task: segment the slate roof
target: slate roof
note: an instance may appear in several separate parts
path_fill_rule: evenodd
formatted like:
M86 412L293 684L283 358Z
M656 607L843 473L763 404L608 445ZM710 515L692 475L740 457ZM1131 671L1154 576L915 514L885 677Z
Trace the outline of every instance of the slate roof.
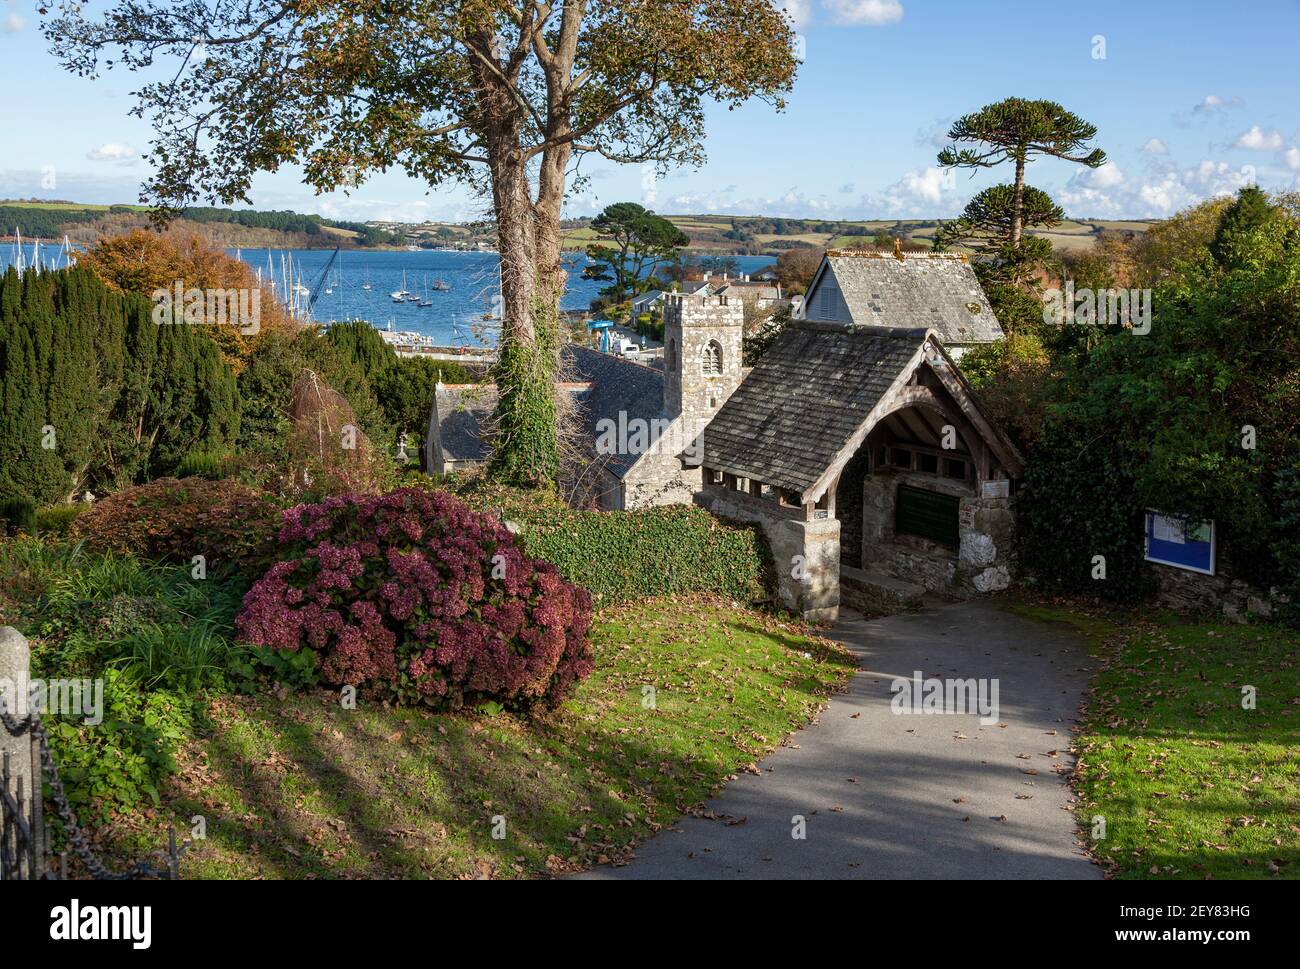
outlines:
M598 422L605 417L617 421L620 412L625 412L629 421L635 419L649 420L662 414L663 378L662 371L581 346L569 345L562 350L561 380L591 385L575 394L580 428L585 440L595 443ZM440 438L445 459L457 461L482 461L487 457L480 430L495 410L498 394L492 385L442 387L436 394ZM606 459L605 467L621 479L639 455L612 455Z
M819 301L810 296L825 272L833 272L843 295L853 324L910 328L931 327L945 344L992 342L1004 334L968 261L957 254L904 253L902 259L888 253L830 250L804 304L807 319L818 320Z
M924 343L928 329L875 328L851 330L840 325L797 322L789 324L703 431L704 466L802 493L814 485Z
M439 438L444 460L459 462L478 462L486 459L486 449L480 437L480 428L493 413L497 402L497 390L493 385L441 386L436 392L435 398L439 421Z
M620 412L625 412L629 421L639 419L649 421L663 413L663 372L620 357L575 345L568 345L563 352L563 379L590 383L590 389L580 394L577 401L581 431L587 441L595 442L598 421L607 418L617 421ZM604 459L604 467L620 479L631 467L640 455L612 455Z

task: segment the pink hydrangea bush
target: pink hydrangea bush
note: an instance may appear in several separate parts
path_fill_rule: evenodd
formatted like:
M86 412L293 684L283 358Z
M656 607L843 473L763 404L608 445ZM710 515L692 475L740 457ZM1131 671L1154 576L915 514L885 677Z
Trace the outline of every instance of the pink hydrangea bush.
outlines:
M490 699L513 706L554 705L594 669L590 644L591 598L586 591L565 581L551 564L526 557L500 520L472 511L449 494L406 488L380 496L349 494L285 510L279 541L287 556L269 569L247 593L235 624L244 641L281 650L313 649L324 681L373 688L398 698L446 709Z

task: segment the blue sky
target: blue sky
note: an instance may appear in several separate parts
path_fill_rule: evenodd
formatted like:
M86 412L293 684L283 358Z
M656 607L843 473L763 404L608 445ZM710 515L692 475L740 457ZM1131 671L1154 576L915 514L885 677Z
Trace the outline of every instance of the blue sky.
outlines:
M762 103L709 113L706 166L647 182L640 168L591 159L583 164L591 184L569 203L569 214L584 215L614 201L640 199L660 212L750 214L837 218L920 218L953 215L971 194L1000 176L940 172L933 163L944 132L954 117L1009 95L1056 100L1095 124L1112 164L1095 172L1053 160L1030 166L1029 181L1051 192L1073 217L1155 218L1253 181L1268 189L1300 189L1300 0L1258 0L1236 4L1191 0L1096 0L1084 4L1049 0L785 0L807 53L786 112L778 114ZM138 156L149 145L150 126L128 114L138 77L115 71L93 81L67 75L46 50L31 0L0 0L0 59L6 122L0 130L0 197L68 198L86 202L134 201L147 168ZM289 208L345 218L464 219L480 216L484 205L456 186L430 190L396 172L376 178L351 195L314 196L291 170L258 177L252 199L258 208Z

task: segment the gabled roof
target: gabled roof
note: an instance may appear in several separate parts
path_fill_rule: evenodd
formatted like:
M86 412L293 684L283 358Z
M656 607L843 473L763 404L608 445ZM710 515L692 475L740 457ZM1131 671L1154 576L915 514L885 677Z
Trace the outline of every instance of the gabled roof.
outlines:
M561 379L567 382L564 386L574 392L580 432L586 441L594 441L598 434L597 426L602 419L619 420L620 413L626 414L626 420L650 420L662 414L663 376L661 371L619 357L576 345L568 345L561 352ZM481 434L497 405L497 392L494 384L441 386L435 394L441 447L445 460L481 462L488 454ZM640 455L614 455L606 457L604 466L619 478L635 463Z
M995 341L1004 334L966 257L940 253L884 253L867 251L833 250L828 252L807 291L803 313L808 320L821 320L817 290L828 273L833 274L846 306L850 321L856 326L923 327L933 329L946 344L955 345Z
M915 357L920 354L928 332L924 329L873 328L854 332L840 326L794 323L789 324L703 431L703 463L707 467L762 481L801 493L812 487L848 440Z
M972 420L978 432L1008 469L1018 473L1023 461L1005 435L980 414L972 392L932 330L922 328L856 327L800 321L789 324L703 431L703 464L709 468L772 484L816 501L836 474L838 468L903 391L913 372L925 362L939 375L961 411Z
M665 295L663 291L655 289L635 297L631 301L633 305L638 305L653 302L660 299Z
M481 429L496 409L497 393L494 384L478 385L440 385L434 393L438 416L439 441L444 460L454 462L480 462L486 458L486 448L481 436Z
M590 389L576 398L581 431L587 441L594 441L598 434L597 425L603 419L619 420L620 413L625 413L628 421L639 419L648 421L663 414L663 375L661 371L620 357L575 345L568 345L562 352L564 378L590 383ZM604 466L619 478L637 461L639 455L615 455L606 458Z

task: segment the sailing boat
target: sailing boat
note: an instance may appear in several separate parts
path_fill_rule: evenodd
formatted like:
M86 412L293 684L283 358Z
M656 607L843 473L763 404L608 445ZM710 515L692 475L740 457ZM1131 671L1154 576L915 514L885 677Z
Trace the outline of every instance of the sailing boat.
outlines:
M369 279L369 271L367 270L366 276L365 280L362 285L362 289L368 291L372 289L371 283Z
M411 294L406 289L406 273L403 269L402 280L402 288L390 294L393 302L398 303L404 302Z
M419 301L418 305L423 308L432 307L432 300L428 298L427 281L427 276L425 280L423 297Z
M434 281L433 290L435 291L442 292L450 290L450 287L442 278Z

